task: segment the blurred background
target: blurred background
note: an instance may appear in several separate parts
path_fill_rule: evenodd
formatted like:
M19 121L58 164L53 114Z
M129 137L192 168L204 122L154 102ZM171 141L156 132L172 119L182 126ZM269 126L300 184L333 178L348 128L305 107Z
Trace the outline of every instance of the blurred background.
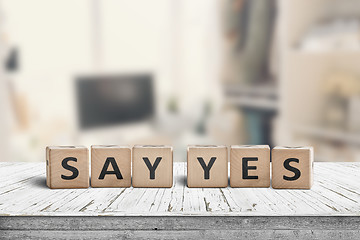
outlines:
M360 0L188 0L81 0L75 1L53 0L0 0L0 161L43 161L46 145L145 144L170 144L174 146L174 161L185 161L187 144L260 144L296 146L303 145L315 146L315 161L360 161Z

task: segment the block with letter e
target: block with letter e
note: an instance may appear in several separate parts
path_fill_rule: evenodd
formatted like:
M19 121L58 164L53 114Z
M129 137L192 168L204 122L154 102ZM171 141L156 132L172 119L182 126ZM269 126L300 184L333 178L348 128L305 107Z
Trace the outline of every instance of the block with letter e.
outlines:
M81 188L89 188L89 171L88 148L81 146L51 146L46 148L46 182L48 187L52 189Z
M313 147L276 147L272 149L272 187L276 189L311 189L313 182Z
M129 146L107 145L100 145L96 146L91 146L91 187L131 187L131 149Z
M159 145L137 145L133 147L132 160L132 183L133 187L159 187L168 188L172 187L173 183L173 150L171 146Z
M270 147L267 145L233 145L230 149L230 187L270 187Z
M227 187L228 183L228 172L227 147L220 145L189 145L187 152L187 187L214 187Z

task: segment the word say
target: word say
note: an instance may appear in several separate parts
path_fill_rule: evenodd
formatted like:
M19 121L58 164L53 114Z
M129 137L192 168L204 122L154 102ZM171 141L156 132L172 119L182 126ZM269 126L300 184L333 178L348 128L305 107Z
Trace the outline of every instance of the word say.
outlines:
M270 179L272 188L277 189L310 189L313 183L313 147L276 147L271 150L271 162L270 158L270 147L266 145L231 145L228 158L228 147L220 145L189 145L187 151L187 186L191 188L224 188L228 186L228 162L230 158L230 186L239 188L258 187L266 188L270 187ZM127 146L107 145L91 146L91 187L113 187L124 188L133 186L135 188L170 188L173 184L173 147L163 145L136 145L132 148ZM47 186L52 189L71 188L89 188L89 152L87 148L82 146L54 146L46 148L46 178ZM272 164L272 171L269 170Z

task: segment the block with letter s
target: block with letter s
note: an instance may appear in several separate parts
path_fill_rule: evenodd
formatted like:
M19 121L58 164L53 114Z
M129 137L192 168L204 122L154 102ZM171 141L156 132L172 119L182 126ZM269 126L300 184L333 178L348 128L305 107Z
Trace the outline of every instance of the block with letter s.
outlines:
M46 148L46 182L48 187L53 189L70 188L89 188L89 168L88 149L83 146L50 146Z
M313 182L313 147L276 147L272 149L272 187L276 189L311 189Z

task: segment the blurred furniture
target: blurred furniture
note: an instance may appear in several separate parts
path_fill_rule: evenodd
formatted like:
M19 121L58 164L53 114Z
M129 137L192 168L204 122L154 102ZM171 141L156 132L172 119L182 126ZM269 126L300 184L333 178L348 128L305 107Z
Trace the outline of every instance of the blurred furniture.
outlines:
M102 144L106 143L110 144L117 143L130 144L134 142L138 143L146 139L159 139L154 130L156 126L155 117L156 113L154 86L152 74L129 74L103 75L97 75L81 76L76 79L76 92L78 120L78 134L79 141L83 144L92 144L97 143Z
M190 189L186 187L186 163L174 163L174 184L172 188L100 188L51 190L45 186L45 163L0 163L0 176L4 176L0 184L0 237L5 238L76 238L89 239L110 237L125 238L129 237L153 239L166 238L177 238L186 239L193 238L208 239L229 238L242 239L248 237L266 239L282 238L311 239L336 239L343 238L354 239L359 237L360 214L359 201L360 184L358 184L360 163L314 163L314 185L311 190L275 190L271 188L196 188Z
M237 134L246 135L244 144L266 144L273 145L272 132L272 122L277 110L277 96L274 82L271 69L271 61L274 42L273 36L275 31L276 1L247 0L243 1L237 0L228 0L224 2L224 15L223 20L227 51L226 52L226 58L224 66L225 70L225 75L223 79L225 87L225 98L229 104L238 108L243 119L243 131Z
M79 77L76 82L76 89L78 106L79 124L81 129L86 129L104 127L118 124L138 122L148 120L154 117L155 108L154 103L153 80L151 74L129 74L125 75L112 75Z
M358 65L360 58L360 38L356 21L360 16L360 1L354 1L322 0L310 1L293 1L279 0L279 25L282 34L278 36L282 44L279 49L281 60L279 79L279 119L277 123L277 144L296 145L313 145L315 149L315 161L360 161L360 149L359 144L360 132L350 128L358 115L356 103L356 98L344 97L342 88L355 89L353 82L359 82L360 71ZM326 92L331 84L334 89L334 94ZM352 44L357 40L357 44Z
M359 101L360 93L360 71L358 65L360 58L360 2L355 0L346 1L336 0L294 1L280 0L276 1L276 14L275 27L263 22L267 16L269 22L273 6L269 3L229 0L226 11L225 28L227 44L226 54L225 85L225 98L227 103L238 108L244 120L244 129L240 134L247 135L247 143L254 144L287 145L296 146L312 145L315 149L315 161L360 161L360 134L358 120L360 113ZM269 31L265 42L273 41L271 48L262 41L256 42L260 53L241 56L242 51L246 52L246 43L248 39L260 35L249 35L254 24L264 27ZM267 68L261 68L256 63L244 69L245 61L254 61L260 54L264 54L264 50L270 52L270 57L262 56L262 66L267 63ZM261 17L255 15L257 11L267 12L265 16ZM253 70L257 69L257 77L247 74ZM261 8L254 5L263 4ZM268 37L273 34L273 39Z
M244 127L243 134L247 136L247 140L246 144L256 145L261 144L268 144L273 147L273 139L272 135L273 133L272 126L274 117L278 111L278 95L276 86L269 84L265 85L265 84L250 86L235 84L225 84L225 90L226 102L231 105L234 106L242 112L245 125Z

